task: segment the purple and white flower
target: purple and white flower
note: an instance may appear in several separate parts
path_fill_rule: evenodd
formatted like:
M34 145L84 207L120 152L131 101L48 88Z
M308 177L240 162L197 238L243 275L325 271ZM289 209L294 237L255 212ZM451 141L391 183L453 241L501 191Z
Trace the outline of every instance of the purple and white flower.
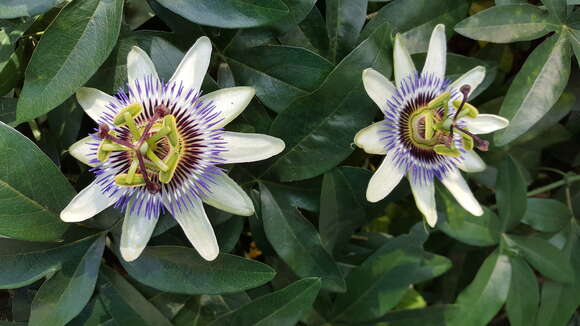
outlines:
M208 37L201 37L188 51L169 81L160 80L153 63L147 54L137 46L132 48L127 59L128 82L125 90L111 96L96 89L82 88L76 94L78 101L85 111L99 126L97 131L71 146L70 152L74 157L91 166L97 178L78 194L59 215L64 222L81 222L114 205L125 212L119 251L127 262L137 259L150 239L160 215L165 211L169 212L183 229L188 239L204 259L213 260L219 255L219 249L213 229L203 207L203 202L233 214L248 216L255 212L252 202L243 189L232 180L219 165L263 160L281 152L285 146L283 140L265 135L224 131L223 127L242 112L254 96L255 90L251 87L233 87L201 95L200 88L210 62L212 47Z
M488 143L477 136L504 128L509 124L508 120L497 115L481 114L467 102L469 95L485 78L485 68L481 66L475 67L451 83L445 78L446 60L446 48L445 25L437 25L433 31L424 68L418 73L400 35L396 36L394 47L394 66L395 84L373 69L366 69L363 73L363 81L366 92L379 107L385 118L360 131L355 137L355 144L370 154L386 155L383 161L369 182L366 195L368 201L376 202L386 197L406 174L409 181L417 206L431 227L437 222L434 180L439 179L467 211L476 216L482 215L483 211L458 169L468 172L479 172L485 170L485 163L474 150L487 150Z

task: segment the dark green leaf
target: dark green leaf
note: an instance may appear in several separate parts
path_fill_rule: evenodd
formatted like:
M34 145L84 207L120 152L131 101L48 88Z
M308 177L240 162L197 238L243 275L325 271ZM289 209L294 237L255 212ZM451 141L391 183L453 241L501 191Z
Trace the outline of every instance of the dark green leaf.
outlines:
M133 278L144 284L166 292L190 294L213 294L237 292L256 287L266 283L274 277L275 273L270 267L259 262L228 254L222 254L214 261L206 261L192 248L172 246L147 247L142 255L135 262L128 262L122 261L124 267Z
M0 97L0 121L5 123L8 124L15 122L16 118L16 111L17 99Z
M60 4L64 2L64 0L5 0L0 3L0 19L8 19L26 16L34 16L43 13Z
M566 205L554 199L530 198L527 201L527 207L526 212L522 220L522 222L529 225L536 230L544 232L555 232L559 231L568 224L572 215Z
M362 70L373 66L389 77L391 56L390 28L386 25L379 29L368 39L363 42L352 52L333 70L320 88L310 95L297 100L274 119L270 133L285 140L286 150L276 157L271 167L266 172L271 171L284 181L303 180L322 174L333 167L348 156L354 150L351 146L355 133L370 123L377 110L362 88Z
M330 53L329 56L333 62L338 62L347 55L356 44L361 30L366 19L367 7L367 0L326 0L326 27L328 32Z
M321 207L319 221L319 229L323 244L330 252L334 251L335 246L346 243L357 228L367 223L366 211L368 204L365 198L365 190L372 174L367 170L349 167L341 167L332 170L325 175L323 181L321 197Z
M105 244L105 236L100 236L88 249L79 261L70 262L64 265L63 269L58 272L48 280L44 282L36 295L32 304L32 308L29 323L30 326L57 325L63 325L67 323L80 313L91 297L94 290Z
M282 0L289 10L289 14L285 17L277 22L272 26L276 29L281 32L287 31L291 29L303 21L306 17L312 10L315 5L316 0Z
M305 19L300 23L283 35L279 37L280 41L285 45L297 46L306 48L324 57L327 57L329 44L328 36L326 30L324 18L317 7L313 7L311 11Z
M21 81L22 77L22 71L20 54L22 51L20 47L16 52L12 53L9 57L5 62L0 62L0 96L6 95L9 92ZM13 117L11 122L16 121L16 113L14 108Z
M444 206L445 210L437 210L440 215L440 219L437 224L437 228L441 230L449 236L465 243L476 246L490 246L498 243L500 236L500 221L496 214L485 206L483 208L485 213L481 216L474 216L461 207L448 191L441 187L437 193L442 198L441 202L445 205L438 205L438 207Z
M0 258L3 263L2 268L0 268L0 288L15 288L24 286L32 283L60 269L64 262L79 260L91 245L96 241L95 236L87 239L58 246L55 244L37 243L7 239L0 239Z
M17 119L21 122L27 121L46 113L63 102L88 80L108 57L115 45L120 30L122 15L123 0L85 0L71 2L65 7L51 24L44 34L34 52L25 73L25 81L17 108Z
M464 20L455 26L455 31L465 36L473 39L498 43L507 43L521 41L532 40L541 37L558 26L551 24L548 18L548 12L532 5L526 4L516 4L489 8L470 17Z
M215 231L218 241L220 251L227 253L231 252L234 248L240 237L244 227L245 217L234 216L228 220L220 225L216 226Z
M79 132L83 118L85 114L83 109L80 106L74 97L71 97L61 105L54 110L48 113L48 120L50 127L50 135L57 143L59 151L62 151L69 148L72 144L78 140Z
M580 66L580 30L574 29L568 29L569 36L570 42L578 63Z
M155 0L161 5L181 16L195 23L211 26L226 28L244 28L260 26L275 22L289 15L289 10L282 0L222 0L218 1L210 0L199 0L195 1L179 0Z
M524 133L543 117L560 97L567 83L570 72L570 61L571 53L565 34L558 33L547 39L534 50L516 76L510 87L499 113L511 121L509 126L495 134L495 144L501 146L507 144Z
M115 326L114 322L101 301L98 296L94 296L85 307L81 313L70 322L66 325L68 326ZM113 322L113 325L108 324Z
M526 193L527 189L523 175L511 156L506 156L499 167L496 184L497 185L496 198L499 214L501 221L501 231L504 232L509 230L516 226L525 214L526 210L527 197Z
M525 237L513 235L504 235L508 244L514 247L521 252L521 253L532 266L545 276L558 282L569 283L574 280L574 272L570 264L568 257L560 250L545 240L537 237Z
M98 290L100 294L100 299L105 308L113 318L117 325L132 325L155 326L172 326L172 324L138 291L126 280L120 275L109 267L103 267L99 279Z
M337 295L332 312L332 320L351 322L361 322L375 319L385 314L401 300L411 284L421 282L439 276L451 267L451 263L447 258L426 252L421 247L422 241L417 241L416 234L411 234L397 237L389 240L371 256L364 261L359 267L351 271L347 278L347 293Z
M580 301L579 295L580 291L580 230L574 221L566 232L565 244L563 251L566 257L572 262L575 274L575 281L571 284L565 284L547 280L542 287L540 308L537 317L535 326L557 326L566 325L570 319L571 315L576 311Z
M508 256L500 254L496 250L486 259L469 286L459 294L456 302L460 307L449 326L485 326L494 317L504 304L508 296L512 272L511 265Z
M306 219L302 215L295 206L290 206L283 196L283 189L271 184L260 184L261 202L261 212L266 235L270 243L278 254L298 276L305 277L317 276L322 278L322 284L323 288L338 292L345 291L345 284L337 265L322 244L320 236L312 224Z
M356 325L380 326L378 325L387 326L437 326L446 325L452 315L459 307L452 305L435 305L429 307L418 309L408 309L390 312L386 314L382 317L372 322Z
M430 36L434 27L439 23L447 25L447 35L450 36L453 31L452 26L466 15L469 7L469 1L463 0L449 0L443 1L421 0L395 0L380 9L377 13L375 17L368 22L361 34L361 38L366 38L380 26L385 23L390 24L394 31L401 33L406 40L405 44L408 46L411 53L420 52L425 52L428 42Z
M223 316L214 321L210 326L228 326L232 325L241 326L267 325L286 326L294 326L298 321L311 307L320 289L321 283L320 279L314 278L307 278L296 282L285 288L259 298L237 310Z
M61 221L59 217L60 211L68 204L68 200L73 197L74 189L50 159L34 144L28 139L13 129L0 122L0 184L0 234L13 238L37 241L48 241L62 239L71 226Z
M311 93L318 88L333 68L332 64L325 59L312 52L301 48L282 46L261 46L237 52L229 53L228 62L239 85L250 85L256 87L256 94L261 101L272 110L280 112L296 99Z
M542 3L547 7L550 12L557 20L559 22L563 24L566 23L567 17L567 0L542 0Z
M506 304L506 309L511 326L529 326L534 324L538 310L539 304L539 289L537 280L534 273L525 260L519 257L510 257L510 263L512 267L512 273L509 292Z

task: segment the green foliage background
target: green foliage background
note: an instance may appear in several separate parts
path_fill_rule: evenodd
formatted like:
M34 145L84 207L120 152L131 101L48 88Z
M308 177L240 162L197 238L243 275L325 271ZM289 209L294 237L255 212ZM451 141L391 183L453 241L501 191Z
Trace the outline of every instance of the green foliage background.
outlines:
M580 124L580 70L580 1L574 0L190 0L0 0L0 264L0 325L197 325L476 326L481 325L570 326L580 324L580 230L576 215L580 208ZM113 93L126 82L126 55L134 44L149 52L162 78L168 79L190 45L202 34L211 38L215 50L203 91L239 85L254 85L258 94L248 108L229 128L238 131L267 133L284 139L287 150L268 161L232 167L230 175L245 188L255 202L257 214L246 219L208 208L223 253L215 262L202 261L170 216L162 218L147 249L139 260L127 264L117 252L121 213L111 208L83 224L63 224L57 216L76 192L91 182L91 173L67 153L67 148L94 128L72 95L83 85ZM372 205L363 198L367 184L380 159L366 154L352 144L354 133L381 117L362 87L361 70L371 67L391 77L394 33L402 33L418 67L422 64L432 28L439 23L446 24L449 48L447 74L451 80L479 64L487 67L487 76L473 102L481 112L499 114L511 120L511 126L489 138L493 146L482 156L489 165L485 172L469 175L471 188L485 208L485 215L476 218L462 209L445 189L437 187L439 221L435 230L427 230L404 182L383 201Z

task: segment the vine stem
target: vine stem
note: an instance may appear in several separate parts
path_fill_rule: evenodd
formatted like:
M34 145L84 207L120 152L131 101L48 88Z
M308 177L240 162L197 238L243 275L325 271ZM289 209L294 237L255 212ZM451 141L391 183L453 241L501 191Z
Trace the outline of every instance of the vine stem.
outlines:
M572 176L569 176L563 179L547 185L534 189L527 193L528 198L529 197L537 195L541 193L549 191L565 185L570 184L577 181L580 181L580 175L576 175Z

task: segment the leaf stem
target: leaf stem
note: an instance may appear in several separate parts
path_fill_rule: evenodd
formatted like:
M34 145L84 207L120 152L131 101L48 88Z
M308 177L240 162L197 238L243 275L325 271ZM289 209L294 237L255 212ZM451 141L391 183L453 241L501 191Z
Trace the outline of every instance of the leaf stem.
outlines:
M564 185L574 183L572 182L580 181L580 175L574 175L572 176L566 177L563 179L547 185L534 189L527 193L528 198L529 197L534 196L539 194L545 192L555 189Z

